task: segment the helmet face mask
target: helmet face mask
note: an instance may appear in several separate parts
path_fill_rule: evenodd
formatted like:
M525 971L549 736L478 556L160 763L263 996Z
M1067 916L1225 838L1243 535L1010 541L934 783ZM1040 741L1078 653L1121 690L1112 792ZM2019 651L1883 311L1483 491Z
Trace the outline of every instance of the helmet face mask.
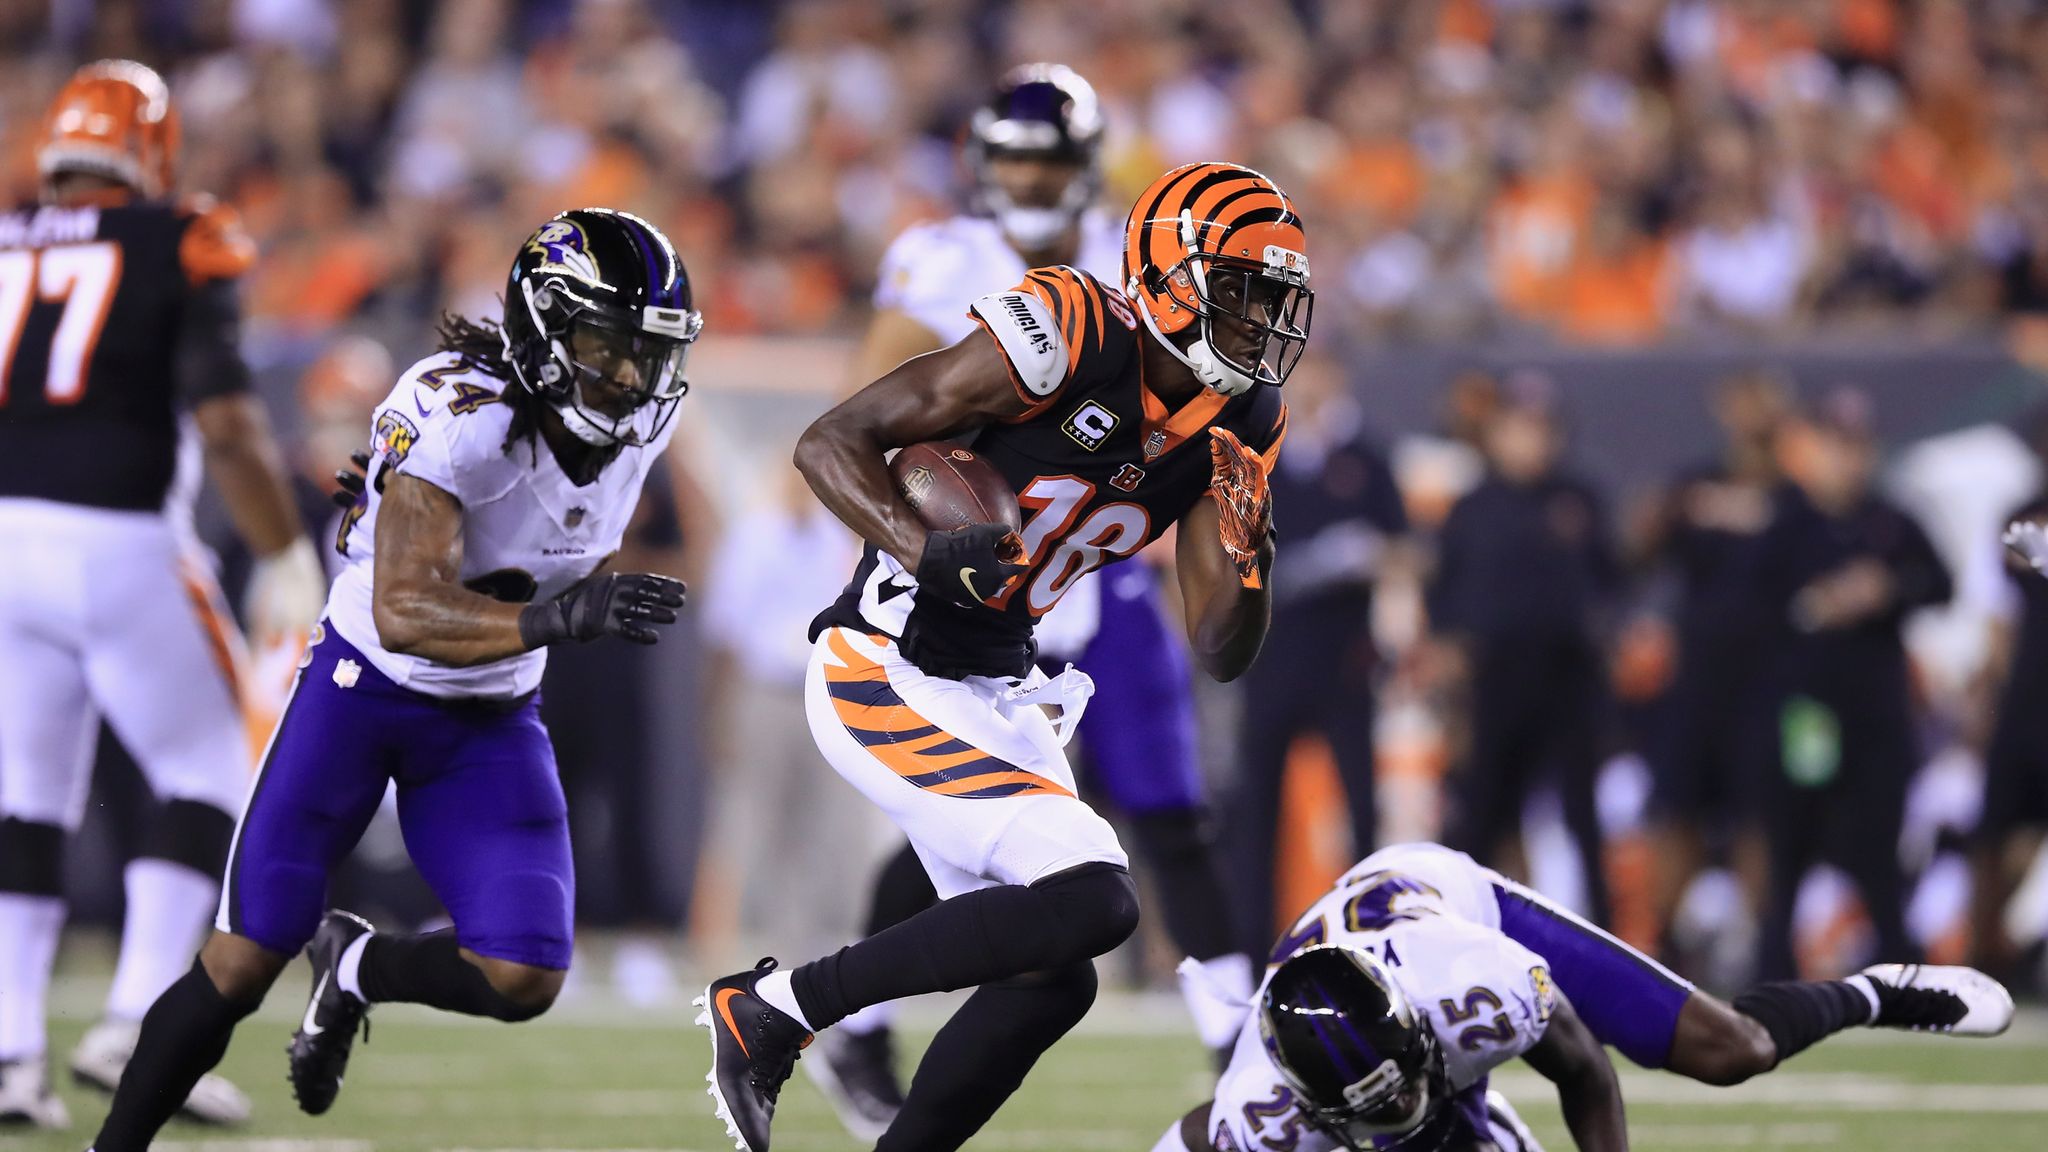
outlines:
M1346 1147L1355 1150L1401 1145L1428 1133L1449 1099L1443 1060L1430 1027L1371 954L1337 944L1306 949L1281 965L1259 1001L1259 1021L1265 1046L1310 1123Z
M563 214L542 227L521 251L511 273L504 333L507 360L520 384L550 404L574 437L597 447L648 444L658 436L689 387L683 373L689 347L702 329L702 314L691 308L688 280L668 241L650 225L625 213L588 209Z
M1187 301L1185 305L1202 319L1192 353L1209 356L1218 367L1248 381L1275 387L1281 386L1304 351L1313 309L1313 292L1306 287L1306 272L1296 276L1276 275L1264 264L1225 257L1191 255L1166 276L1168 292Z
M995 220L1013 246L1033 253L1051 246L1078 220L1099 193L1102 120L1093 89L1082 77L1062 65L1032 64L1015 69L1003 77L991 102L975 112L968 131L966 161L974 182L974 207ZM1004 171L1004 161L1032 161L1044 167L1017 180L1013 171ZM1043 176L1063 177L1058 194L1045 197L1035 186Z

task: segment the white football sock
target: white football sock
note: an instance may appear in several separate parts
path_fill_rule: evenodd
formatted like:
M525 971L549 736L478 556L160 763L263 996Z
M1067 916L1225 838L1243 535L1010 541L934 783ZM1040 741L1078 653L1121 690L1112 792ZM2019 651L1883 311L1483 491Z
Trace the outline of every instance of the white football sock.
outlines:
M1864 1023L1868 1026L1874 1026L1880 1011L1880 1002L1871 978L1860 973L1846 978L1843 982L1859 989L1869 1002L1871 1013L1869 1019Z
M160 995L189 970L203 942L219 901L218 882L185 865L148 857L131 860L124 872L125 915L119 956L105 1011L109 1019L138 1022Z
M785 970L772 972L757 981L754 990L755 994L775 1008L794 1018L808 1031L816 1031L801 1012L795 996L790 972Z
M1179 967L1181 989L1203 1046L1213 1049L1224 1048L1233 1044L1247 1017L1255 985L1253 964L1249 956L1235 952L1205 961L1184 960Z
M0 1061L42 1057L46 1043L46 998L66 907L61 898L0 892Z
M339 959L337 966L336 981L341 990L367 1003L367 997L362 993L359 982L360 965L366 946L375 934L366 931L349 944Z
M856 1035L866 1035L892 1028L898 1014L900 1001L886 1001L865 1007L842 1019L834 1028Z

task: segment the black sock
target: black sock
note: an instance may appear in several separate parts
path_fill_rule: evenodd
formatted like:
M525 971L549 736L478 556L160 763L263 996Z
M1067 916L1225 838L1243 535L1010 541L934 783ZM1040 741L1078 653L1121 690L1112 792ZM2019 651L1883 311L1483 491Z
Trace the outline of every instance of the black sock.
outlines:
M1053 971L987 984L978 989L935 1036L916 1072L901 1111L876 1146L876 1152L944 1152L961 1147L1016 1090L1037 1059L1084 1016L1093 1002L1097 984L1092 963L1086 961Z
M1205 811L1195 808L1151 813L1132 819L1132 832L1138 854L1150 870L1148 875L1156 887L1168 935L1181 951L1201 962L1239 951L1232 929L1229 902L1226 898Z
M507 998L492 986L482 970L462 957L453 930L445 930L410 936L374 934L365 945L358 971L358 985L366 1001L417 1003L452 1012L515 1022L537 1017L544 1008L523 1007Z
M937 903L905 921L791 972L793 990L801 1011L814 1030L828 1027L862 1007L907 996L968 987L1086 961L1119 945L1136 927L1138 912L1135 887L1126 869L1111 864L1090 864L1066 871L1030 886L1008 885L982 889Z
M872 936L907 919L937 902L937 895L927 872L912 846L906 843L900 851L889 859L876 878L864 935Z
M1762 984L1745 992L1733 1001L1734 1009L1757 1020L1772 1038L1780 1063L1833 1033L1869 1023L1873 1016L1870 1001L1861 989L1844 981L1799 981Z
M224 999L197 959L192 968L161 995L144 1016L136 1048L122 1076L107 1117L92 1147L103 1152L145 1152L164 1124L179 1111L199 1078L218 1064L226 1052L235 1026L259 1006L260 997L241 1004Z

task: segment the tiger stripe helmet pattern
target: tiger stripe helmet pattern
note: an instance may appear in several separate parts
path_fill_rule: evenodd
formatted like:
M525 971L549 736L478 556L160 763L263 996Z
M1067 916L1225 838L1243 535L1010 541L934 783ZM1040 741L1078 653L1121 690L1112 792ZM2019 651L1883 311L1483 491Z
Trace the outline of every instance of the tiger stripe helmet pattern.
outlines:
M1236 396L1258 382L1276 387L1284 381L1305 346L1313 300L1301 217L1287 194L1263 174L1237 164L1210 162L1185 165L1165 173L1139 196L1128 219L1124 257L1125 289L1149 329L1213 391ZM1236 339L1219 341L1218 320L1240 329ZM1183 339L1192 327L1193 341Z
M152 69L135 61L112 59L87 64L74 73L50 104L36 148L37 172L46 180L63 173L87 173L116 181L151 199L169 194L174 184L180 125L164 80Z

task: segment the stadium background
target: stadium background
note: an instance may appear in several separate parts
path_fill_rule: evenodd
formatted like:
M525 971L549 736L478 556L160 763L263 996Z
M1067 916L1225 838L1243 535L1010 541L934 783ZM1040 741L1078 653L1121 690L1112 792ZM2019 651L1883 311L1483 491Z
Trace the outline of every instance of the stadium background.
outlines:
M1809 396L1843 383L1868 389L1886 454L1886 488L1927 527L1957 578L1955 603L1911 622L1923 772L1902 848L1917 882L1914 929L1938 956L1966 951L1959 845L1972 826L2000 632L2013 613L1995 542L1998 520L2041 482L2024 433L2048 350L2048 15L2024 0L1576 0L928 2L641 0L200 0L0 0L0 166L17 201L35 195L30 148L45 100L78 60L130 55L166 73L185 120L182 185L239 207L263 252L245 286L246 350L313 497L399 366L427 350L441 310L494 316L506 255L540 218L594 202L635 210L670 232L688 262L707 321L683 415L686 470L644 540L695 579L699 605L713 605L720 534L787 496L786 452L800 426L846 387L880 252L901 228L960 206L960 126L1002 66L1039 59L1067 62L1096 85L1108 119L1105 202L1114 212L1165 166L1221 156L1260 167L1297 196L1309 225L1319 295L1313 355L1346 380L1394 460L1421 536L1478 464L1453 435L1449 398L1476 378L1547 381L1571 434L1570 460L1599 483L1620 535L1677 466L1715 451L1708 388L1732 374L1766 371ZM752 864L718 848L745 787L748 740L722 731L748 629L703 621L636 675L652 773L593 791L577 831L600 857L618 823L636 817L659 830L637 864L584 874L595 925L691 970L754 953L738 895ZM1382 837L1432 835L1456 720L1425 674L1418 593L1395 575L1380 597ZM1326 759L1310 741L1292 766L1284 907L1350 858ZM1654 942L1638 749L1620 740L1608 776L1609 862L1621 930ZM1669 678L1652 565L1602 608L1622 691L1652 700ZM126 806L112 770L73 875L83 923L110 918ZM1850 968L1867 945L1853 903L1821 874L1806 905L1803 958L1818 969ZM845 922L811 924L826 939L855 922L864 862L806 858L789 848ZM1234 694L1204 688L1211 782L1229 794ZM668 996L660 968L613 964L615 991ZM851 844L879 858L889 843L844 794ZM379 876L372 844L364 897L409 907ZM280 686L290 653L258 652L259 670ZM1158 948L1129 960L1132 980L1158 977ZM1537 813L1528 855L1543 882L1545 825ZM2048 911L2020 907L2017 922L2048 930ZM218 515L201 509L208 536L228 539Z

